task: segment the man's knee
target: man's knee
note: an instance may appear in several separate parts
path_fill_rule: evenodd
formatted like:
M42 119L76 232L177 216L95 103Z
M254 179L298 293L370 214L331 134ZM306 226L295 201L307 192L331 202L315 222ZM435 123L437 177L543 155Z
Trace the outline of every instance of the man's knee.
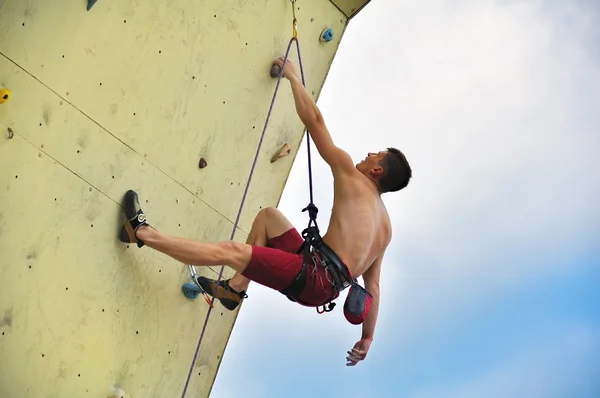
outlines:
M252 252L252 248L250 245L234 241L225 241L220 243L222 252L223 262L227 264L232 266L235 270L241 272L251 260Z
M258 216L263 217L266 219L272 219L273 217L277 217L282 215L282 213L277 209L273 207L265 207L259 211Z

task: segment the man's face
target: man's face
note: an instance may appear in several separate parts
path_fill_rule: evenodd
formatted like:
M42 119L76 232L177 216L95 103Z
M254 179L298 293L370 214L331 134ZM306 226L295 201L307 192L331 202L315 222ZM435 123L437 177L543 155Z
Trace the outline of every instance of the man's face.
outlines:
M371 172L377 174L383 171L382 167L380 164L384 159L388 151L381 151L376 153L370 151L365 158L361 162L356 165L356 168L364 174L367 172Z

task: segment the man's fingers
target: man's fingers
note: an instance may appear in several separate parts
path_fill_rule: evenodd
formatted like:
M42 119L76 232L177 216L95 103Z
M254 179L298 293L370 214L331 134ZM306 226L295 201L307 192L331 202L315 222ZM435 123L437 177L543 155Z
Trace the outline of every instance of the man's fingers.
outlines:
M360 350L356 349L353 348L351 352L349 350L348 354L350 354L354 356L355 357L359 358L364 359L365 355L366 357L366 353L364 350Z
M364 351L358 350L353 348L351 351L347 351L348 357L347 355L346 360L349 362L345 365L350 366L355 366L357 363L365 358L366 354Z

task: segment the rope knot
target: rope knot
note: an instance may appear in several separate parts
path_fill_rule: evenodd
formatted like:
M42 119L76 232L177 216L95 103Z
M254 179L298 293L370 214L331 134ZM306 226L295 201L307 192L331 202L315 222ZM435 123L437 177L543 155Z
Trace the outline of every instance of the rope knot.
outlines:
M317 217L318 209L313 203L310 203L307 207L302 210L302 212L308 211L309 212L309 216L312 221L315 221Z

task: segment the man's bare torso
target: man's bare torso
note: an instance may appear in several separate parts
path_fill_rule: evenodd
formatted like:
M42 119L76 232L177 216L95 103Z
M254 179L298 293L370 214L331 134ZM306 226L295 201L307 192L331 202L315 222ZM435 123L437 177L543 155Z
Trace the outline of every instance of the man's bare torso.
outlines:
M349 269L355 278L365 273L376 259L383 254L391 239L391 224L387 210L374 184L366 177L357 170L334 174L334 204L327 232L322 239L332 248Z

